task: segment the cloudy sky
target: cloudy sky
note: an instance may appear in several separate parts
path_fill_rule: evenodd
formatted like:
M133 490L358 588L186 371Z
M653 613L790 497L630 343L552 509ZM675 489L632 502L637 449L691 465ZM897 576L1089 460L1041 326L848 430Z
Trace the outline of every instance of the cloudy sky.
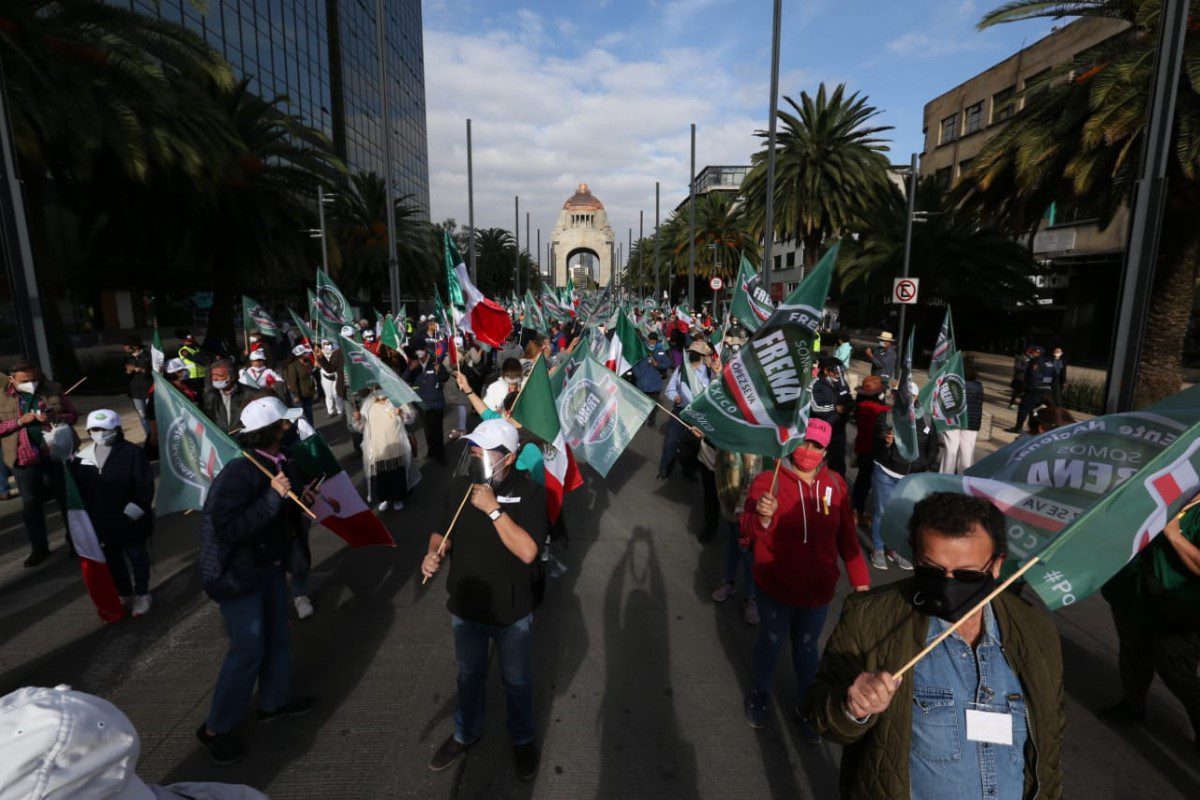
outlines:
M476 226L513 228L513 195L521 196L521 238L526 210L545 243L563 202L583 180L604 203L621 242L631 225L637 237L638 211L645 210L647 232L653 225L655 180L661 181L663 218L687 193L690 123L697 123L697 164L747 164L768 114L771 1L762 0L424 0L424 28L432 218L467 220L465 118L473 118ZM898 164L922 146L922 108L924 103L1050 31L1048 20L977 32L974 25L995 0L784 0L780 91L787 96L841 82L865 94L881 110L880 123L894 126L891 159Z

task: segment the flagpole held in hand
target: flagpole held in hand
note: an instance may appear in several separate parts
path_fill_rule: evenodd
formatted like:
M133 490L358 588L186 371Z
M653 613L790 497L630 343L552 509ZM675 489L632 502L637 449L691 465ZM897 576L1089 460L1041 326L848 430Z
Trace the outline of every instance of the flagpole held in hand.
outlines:
M661 403L654 401L659 408L682 424L688 431L699 438L703 438L703 433L695 426L690 425L685 421Z
M777 487L780 469L780 468L784 459L780 458L776 460L770 494L775 495Z
M287 491L287 497L295 502L308 516L314 520L318 519L317 515L306 505L302 501L292 490ZM276 475L265 467L248 452L243 449L242 454L264 474L273 479Z
M436 552L438 558L442 557L446 545L461 513L474 488L474 484L469 484L466 492L454 516L450 525L442 539ZM423 586L429 581L429 576L425 576L422 581Z

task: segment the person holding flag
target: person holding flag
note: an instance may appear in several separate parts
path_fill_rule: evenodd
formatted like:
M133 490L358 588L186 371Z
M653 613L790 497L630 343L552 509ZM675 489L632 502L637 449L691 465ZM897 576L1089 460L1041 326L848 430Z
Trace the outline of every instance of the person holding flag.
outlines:
M790 637L797 687L797 715L799 703L817 671L819 638L838 580L837 560L841 559L855 592L869 589L869 573L858 542L853 511L845 481L824 464L833 431L829 424L819 419L809 419L802 442L788 459L779 461L775 470L760 472L751 483L741 519L741 545L752 549L754 580L761 625L755 647L753 684L745 702L747 722L756 729L766 726L774 666L785 643ZM818 734L802 721L802 735L811 743L819 740Z
M146 413L146 401L152 382L151 375L153 371L151 355L144 347L140 338L132 335L126 341L123 349L126 355L125 371L129 378L129 386L128 393L147 439L150 434L150 428Z
M907 457L901 443L897 441L897 426L906 425L904 401L910 398L914 410L920 411L915 384L911 384L907 392L899 390L895 391L895 404L890 410L877 416L874 430L872 487L874 498L871 532L873 550L871 560L872 567L879 570L887 570L889 560L905 571L913 569L911 562L893 549L885 547L882 531L885 507L897 484L908 475L934 470L938 464L939 438L928 415L917 415L914 426L916 450L912 457Z
M320 351L316 355L316 360L322 392L324 396L327 415L331 418L342 415L344 411L344 398L346 391L346 383L344 365L344 353L332 338L323 338L320 343Z
M949 492L935 492L916 504L908 521L909 539L917 569L913 578L847 598L804 702L804 717L823 737L843 745L840 782L842 798L951 797L1044 798L1055 800L1063 796L1062 754L1065 724L1060 636L1047 614L1011 592L1001 592L940 643L935 640L971 611L995 589L1007 552L1005 521L1000 511L985 499ZM894 675L927 645L937 645L902 679Z
M209 370L210 384L200 401L200 406L205 415L219 426L226 432L230 432L240 427L240 415L242 410L250 400L254 390L239 381L232 380L233 368L229 361L221 360L213 364Z
M428 455L440 464L445 465L445 444L444 417L446 402L443 384L450 379L449 372L439 360L432 359L428 350L418 349L403 377L405 381L412 385L423 404L423 420Z
M518 430L506 420L485 420L466 436L466 476L453 481L446 493L442 532L432 532L421 570L427 580L439 572L444 558L451 559L447 585L458 672L458 698L454 717L455 731L437 749L428 765L433 772L447 769L483 735L489 641L494 641L507 696L508 723L518 778L532 781L538 767L531 667L532 622L540 573L538 555L539 543L545 540L548 522L545 489L515 468L519 444Z
M231 461L218 473L208 491L201 517L199 569L206 594L219 605L231 643L213 691L210 713L195 735L216 764L233 764L245 757L245 749L232 732L239 724L257 682L258 686L259 722L307 713L316 702L310 698L292 696L288 591L284 565L293 542L307 522L298 504L288 500L294 486L301 486L302 475L282 452L287 435L301 415L301 409L288 409L278 398L267 396L252 401L243 409L238 439L244 455ZM300 501L311 507L314 498L306 491Z
M706 361L712 350L703 342L697 341L688 346L686 362L673 373L663 393L667 401L672 404L676 415L695 398L714 377ZM684 437L690 430L674 416L667 422L657 478L661 480L667 479L679 453ZM684 476L694 481L695 469L687 469L688 463L684 461Z
M249 365L241 369L239 376L239 381L252 389L263 390L278 392L283 388L283 377L266 365L266 353L261 349L256 349L249 353Z
M355 421L361 423L362 429L363 472L367 479L367 503L376 503L379 512L403 509L410 492L421 480L421 474L416 466L406 426L416 421L419 412L411 405L395 406L378 386L364 399L359 411L355 413Z

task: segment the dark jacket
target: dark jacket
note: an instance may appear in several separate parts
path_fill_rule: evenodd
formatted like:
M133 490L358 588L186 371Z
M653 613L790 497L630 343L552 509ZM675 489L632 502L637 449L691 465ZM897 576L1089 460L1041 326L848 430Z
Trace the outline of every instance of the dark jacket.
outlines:
M1050 392L1057 381L1059 372L1056 361L1051 355L1044 355L1031 360L1026 370L1025 379L1025 391L1030 392Z
M878 396L864 395L860 393L855 403L854 414L856 425L856 436L854 444L854 452L859 455L872 455L874 447L874 430L877 419L888 412L891 407L882 401Z
M312 398L316 396L316 386L313 378L311 365L303 359L292 357L284 368L283 377L289 393L293 399L297 401L301 399Z
M894 346L886 349L872 349L872 353L869 358L872 364L872 369L871 374L881 376L887 378L895 378L897 374L898 355Z
M975 380L965 382L965 392L967 408L968 422L967 430L977 431L981 429L984 398L984 388L982 382Z
M832 384L823 377L812 381L810 416L825 421L831 425L834 436L845 437L845 429L853 404L853 400L848 385L839 379ZM843 411L839 413L837 406L842 406Z
M144 540L152 534L153 525L154 472L143 448L121 438L112 448L102 468L95 465L93 445L86 446L68 464L101 545L105 547ZM139 507L144 514L137 520L131 520L124 512L130 502Z
M281 565L288 552L292 538L300 533L303 522L299 507L289 499L281 496L270 487L270 479L244 456L233 460L220 471L210 487L202 512L200 554L199 562L202 581L207 594L218 602L249 594L259 589L264 573ZM295 488L303 485L303 476L289 461L284 468ZM256 455L261 464L265 460Z
M658 393L662 390L664 383L662 375L655 366L651 356L648 356L633 366L632 374L635 384L640 391L653 395Z
M885 434L892 429L894 410L878 415L875 424L873 454L875 463L901 476L928 471L936 471L938 464L939 439L931 420L926 417L918 417L916 423L917 445L917 459L911 462L904 460L900 454L895 441L889 446L885 442Z
M152 364L150 352L144 348L136 354L131 354L127 356L125 364L135 367L141 371L129 373L129 397L140 400L146 397L152 384Z
M316 352L316 363L323 376L331 374L336 375L336 391L338 395L344 398L346 394L346 383L344 365L344 351L338 347L327 358L323 352Z
M206 390L201 401L201 409L206 416L227 432L237 429L241 427L240 416L241 412L249 401L254 390L239 382L235 382L233 390L229 396L230 402L230 408L227 412L219 390L210 385Z
M859 725L845 714L844 703L847 688L861 672L898 670L924 647L930 617L916 611L908 601L911 579L847 597L839 620L823 652L816 678L804 698L804 715L823 736L844 745L840 777L840 797L867 800L909 797L913 691L912 674L905 675L887 711ZM1061 756L1065 724L1061 646L1058 632L1046 613L1033 607L1011 592L1002 592L992 603L1005 654L1025 690L1031 732L1025 750L1025 799L1054 800L1063 796Z
M441 362L430 358L423 367L419 362L405 372L404 379L411 384L422 401L426 410L444 409L446 402L442 384L449 380L449 373Z

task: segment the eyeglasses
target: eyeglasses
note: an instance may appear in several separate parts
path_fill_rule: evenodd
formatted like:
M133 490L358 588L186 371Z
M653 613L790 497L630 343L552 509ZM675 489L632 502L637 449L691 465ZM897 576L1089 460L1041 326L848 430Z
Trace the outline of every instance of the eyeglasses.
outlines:
M976 584L985 582L991 575L991 569L997 557L993 556L981 570L962 568L951 570L931 563L918 563L915 567L915 572L927 578L937 578L944 577L948 572L954 579L963 583Z

